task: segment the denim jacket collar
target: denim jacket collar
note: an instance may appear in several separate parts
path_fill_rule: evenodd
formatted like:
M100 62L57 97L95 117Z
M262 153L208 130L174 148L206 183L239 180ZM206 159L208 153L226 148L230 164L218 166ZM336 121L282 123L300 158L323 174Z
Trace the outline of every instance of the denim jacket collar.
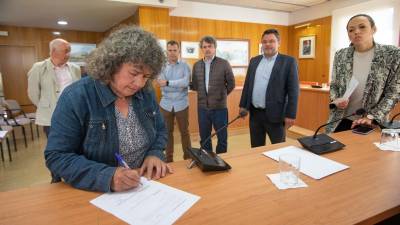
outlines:
M94 80L96 89L101 102L104 108L105 107L106 107L112 103L117 99L117 97L114 93L109 86L110 85L105 84L99 80ZM142 90L141 90L136 93L132 96L141 100L143 99L143 95Z

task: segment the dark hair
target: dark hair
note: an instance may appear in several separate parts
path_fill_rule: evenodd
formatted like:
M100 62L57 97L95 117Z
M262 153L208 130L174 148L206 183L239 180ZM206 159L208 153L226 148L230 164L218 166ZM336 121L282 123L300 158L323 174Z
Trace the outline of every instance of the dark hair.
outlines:
M203 42L210 43L208 44L213 44L215 48L217 47L217 43L215 38L211 36L205 36L200 40L199 45L201 49Z
M366 17L368 20L372 28L375 27L375 23L372 17L366 14L358 14L356 15L351 17L348 21L347 26L346 24L346 28L348 31L348 27L351 20L357 17Z
M180 46L178 42L174 40L171 40L167 42L167 46L170 45L174 45L178 46L179 49L180 47Z
M275 36L278 40L279 42L280 40L280 35L278 31L279 30L273 29L268 29L264 31L261 38L262 38L266 35L270 34L274 34Z

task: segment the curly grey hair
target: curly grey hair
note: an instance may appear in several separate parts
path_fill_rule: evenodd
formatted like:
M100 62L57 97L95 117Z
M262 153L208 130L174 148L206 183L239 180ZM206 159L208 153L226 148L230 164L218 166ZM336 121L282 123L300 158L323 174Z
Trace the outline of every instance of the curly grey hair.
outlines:
M136 26L125 26L109 35L87 58L87 71L94 79L98 79L107 84L112 80L112 76L119 71L123 63L143 64L150 67L153 73L146 85L150 84L150 80L154 79L160 72L166 60L164 52L154 35Z

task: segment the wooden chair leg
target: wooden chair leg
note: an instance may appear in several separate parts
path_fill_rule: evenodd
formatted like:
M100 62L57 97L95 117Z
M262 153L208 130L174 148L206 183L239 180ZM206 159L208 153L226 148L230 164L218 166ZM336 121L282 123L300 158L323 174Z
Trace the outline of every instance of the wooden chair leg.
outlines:
M32 123L28 124L30 125L31 134L31 138L33 142L34 140L34 134L33 130Z
M3 145L2 141L0 141L0 148L2 161L4 162L4 158Z
M13 129L12 131L13 140L14 144L14 149L16 153L17 151L17 145L16 141L15 132Z
M9 161L11 162L12 161L12 157L11 152L10 145L8 137L6 137L6 141L9 157Z
M40 138L39 131L39 126L37 124L36 127L37 134L38 140Z
M26 136L25 127L23 126L21 126L24 138L25 145L26 149L28 147L27 144L27 140Z

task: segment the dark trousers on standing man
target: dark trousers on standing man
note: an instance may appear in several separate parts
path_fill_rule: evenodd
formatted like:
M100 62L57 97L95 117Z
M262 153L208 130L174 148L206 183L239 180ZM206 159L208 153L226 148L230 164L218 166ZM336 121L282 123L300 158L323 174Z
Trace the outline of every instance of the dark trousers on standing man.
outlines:
M212 127L214 127L215 132L221 128L227 124L228 120L228 112L227 108L219 109L214 109L198 108L198 121L201 141L200 139L200 145L207 151L212 152L212 140L207 138L211 135ZM217 133L218 143L217 141L216 154L227 152L227 127L221 130ZM206 141L204 140L209 139Z
M168 132L168 142L166 150L166 161L169 162L173 162L174 142L173 131L174 133L174 122L175 118L176 118L181 137L181 141L183 153L183 157L184 159L188 159L189 157L187 151L191 147L191 143L189 131L188 126L189 126L188 115L188 106L187 108L181 111L175 112L174 109L170 112L165 110L161 108L160 109L164 117L165 122Z
M270 140L272 144L283 142L285 141L285 137L286 135L284 122L273 123L268 121L266 114L265 109L258 109L251 105L250 110L250 130L251 146L252 148L266 145L266 135L268 134Z

